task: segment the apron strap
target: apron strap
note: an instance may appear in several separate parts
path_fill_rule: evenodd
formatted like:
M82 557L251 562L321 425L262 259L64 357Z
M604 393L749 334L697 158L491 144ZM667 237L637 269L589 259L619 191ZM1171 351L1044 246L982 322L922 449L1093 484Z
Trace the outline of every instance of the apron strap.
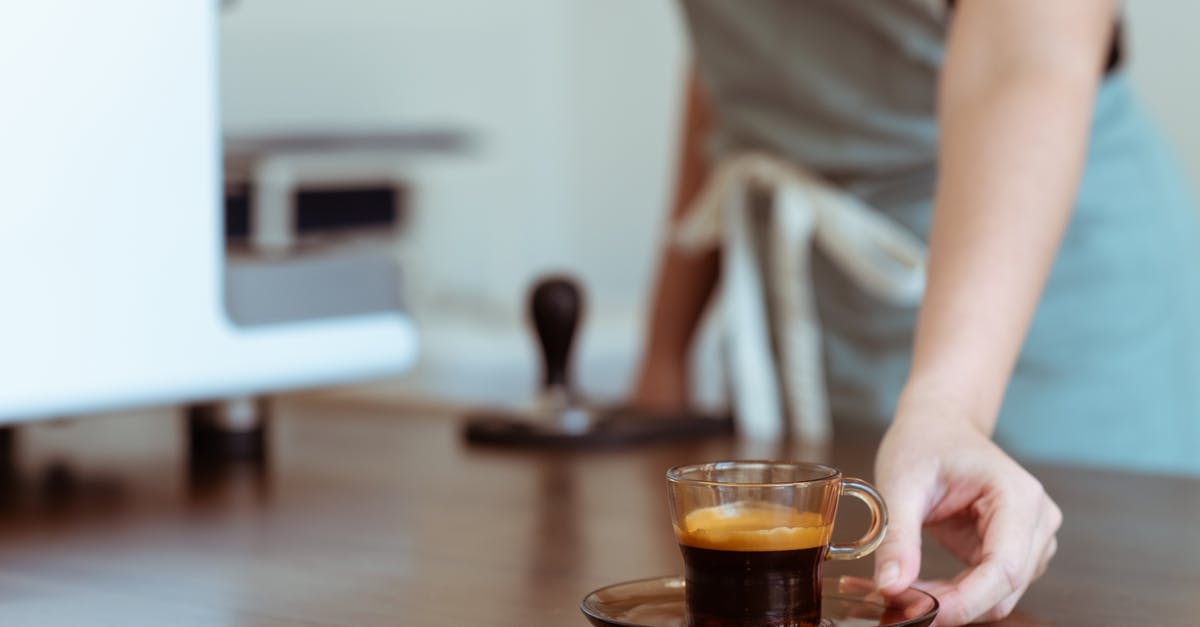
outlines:
M886 216L803 168L761 153L743 153L726 158L716 167L674 235L674 244L684 250L723 248L720 299L721 322L727 343L726 364L740 433L752 439L778 439L788 434L812 441L826 441L832 432L823 366L821 334L810 265L812 244L817 243L833 262L867 292L886 302L898 305L917 305L925 287L925 248L920 239ZM747 203L753 191L768 191L772 200L763 216L756 216Z

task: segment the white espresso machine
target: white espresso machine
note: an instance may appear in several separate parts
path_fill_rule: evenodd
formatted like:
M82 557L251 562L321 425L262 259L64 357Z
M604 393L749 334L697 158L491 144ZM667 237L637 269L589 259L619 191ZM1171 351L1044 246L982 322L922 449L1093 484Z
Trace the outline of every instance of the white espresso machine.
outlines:
M344 255L329 245L310 255L303 250L273 250L271 256L228 262L222 220L222 157L217 88L217 21L221 3L211 0L110 0L103 2L43 0L13 6L0 26L0 186L0 425L151 404L205 403L400 372L412 366L418 350L414 326L401 305L395 256L382 247L357 244ZM321 279L339 284L337 307L319 299ZM265 313L247 323L231 313L230 298L241 299L233 311ZM356 276L362 279L365 306L355 307ZM295 316L276 305L289 299L301 304Z

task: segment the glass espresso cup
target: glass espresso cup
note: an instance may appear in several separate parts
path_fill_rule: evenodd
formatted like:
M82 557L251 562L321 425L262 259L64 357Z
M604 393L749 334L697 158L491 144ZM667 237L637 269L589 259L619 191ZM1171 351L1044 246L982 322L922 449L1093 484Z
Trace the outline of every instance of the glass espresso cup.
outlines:
M686 601L689 627L817 627L821 622L821 572L826 559L856 559L870 554L882 541L887 525L886 506L869 482L845 477L835 468L816 464L760 461L725 461L674 467L667 472L670 508L675 532L684 559ZM870 508L871 524L865 535L853 544L830 544L839 498L845 494L860 499Z

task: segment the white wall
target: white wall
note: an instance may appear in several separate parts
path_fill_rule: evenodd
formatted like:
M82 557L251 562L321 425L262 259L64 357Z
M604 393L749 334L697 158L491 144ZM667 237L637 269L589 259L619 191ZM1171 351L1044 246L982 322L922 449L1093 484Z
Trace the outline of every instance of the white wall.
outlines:
M418 196L412 236L413 275L425 289L425 299L476 309L492 307L501 294L519 287L530 265L540 265L560 255L561 238L510 237L516 225L542 224L554 231L564 231L561 207L567 203L566 166L571 125L569 107L566 5L555 0L523 0L501 3L482 0L415 1L411 0L357 0L335 3L318 0L243 0L225 15L222 40L224 125L229 133L300 129L445 128L469 132L477 143L475 153L465 158L416 162L411 166Z
M241 0L223 19L225 127L232 132L296 128L449 126L474 132L480 145L475 155L412 164L419 194L414 227L404 252L414 304L423 323L426 345L423 366L400 387L482 400L523 397L532 386L536 373L534 354L521 326L523 293L532 278L547 270L566 269L585 280L591 308L579 371L588 390L605 396L622 393L640 338L640 317L668 195L679 83L686 49L674 1L665 0L356 0L334 3L323 0ZM1200 100L1200 82L1185 69L1200 47L1189 26L1200 21L1200 2L1129 2L1129 57L1135 82L1188 165L1194 179L1200 181L1200 129L1192 104Z
M531 388L535 373L534 353L522 325L525 292L532 279L545 272L565 270L581 278L586 287L590 313L584 338L589 388L619 394L630 365L647 280L664 211L683 46L673 3L626 0L591 2L552 0L358 0L336 3L319 0L241 0L224 14L222 38L224 127L229 133L348 128L451 128L471 132L478 148L468 156L414 161L409 168L417 188L413 224L402 251L410 294L425 335L425 359L408 386L483 399L521 397Z

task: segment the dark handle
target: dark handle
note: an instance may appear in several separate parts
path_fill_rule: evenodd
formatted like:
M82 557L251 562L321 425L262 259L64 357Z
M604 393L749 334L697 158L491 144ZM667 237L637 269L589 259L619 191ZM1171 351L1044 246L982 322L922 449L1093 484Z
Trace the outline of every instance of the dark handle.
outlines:
M539 340L543 358L543 385L547 388L558 386L568 387L568 367L571 348L583 305L580 290L575 282L565 277L551 277L539 281L531 292L530 301L530 314Z

